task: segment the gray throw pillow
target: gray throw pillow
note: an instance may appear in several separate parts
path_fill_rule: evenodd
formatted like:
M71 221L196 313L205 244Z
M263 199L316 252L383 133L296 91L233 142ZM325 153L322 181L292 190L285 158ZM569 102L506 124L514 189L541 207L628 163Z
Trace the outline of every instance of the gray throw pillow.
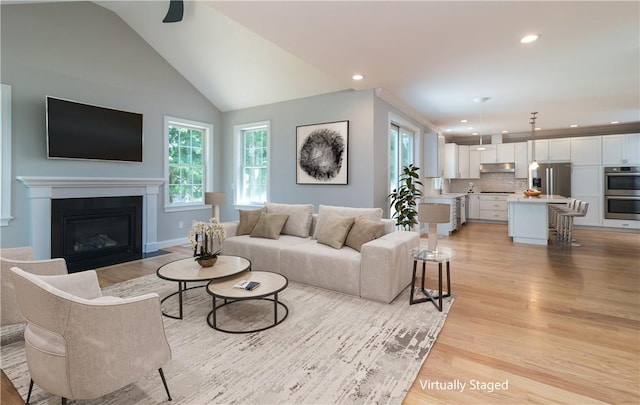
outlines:
M257 222L249 237L256 237L274 239L278 239L282 229L288 219L288 215L284 214L269 214L265 212L262 212Z
M317 242L330 246L336 249L341 249L350 230L354 222L355 218L353 217L346 217L338 215L331 215L327 220L320 231L317 238Z
M380 221L375 221L362 217L358 217L355 221L346 238L345 245L350 247L358 251L360 251L363 244L380 237L384 232L385 225Z
M237 235L249 235L253 230L259 219L262 212L266 212L266 208L259 208L261 209L247 210L239 210L239 222L237 230Z

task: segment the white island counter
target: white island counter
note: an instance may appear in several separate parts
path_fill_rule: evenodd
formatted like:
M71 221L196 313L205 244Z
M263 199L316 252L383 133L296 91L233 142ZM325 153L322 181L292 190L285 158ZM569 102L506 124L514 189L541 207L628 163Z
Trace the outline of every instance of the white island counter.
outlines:
M512 194L507 198L508 210L508 228L509 236L513 237L513 242L540 245L547 245L549 232L548 227L549 222L548 217L548 204L565 204L570 200L566 197L558 195L547 195L543 194L537 197L527 197L522 194Z

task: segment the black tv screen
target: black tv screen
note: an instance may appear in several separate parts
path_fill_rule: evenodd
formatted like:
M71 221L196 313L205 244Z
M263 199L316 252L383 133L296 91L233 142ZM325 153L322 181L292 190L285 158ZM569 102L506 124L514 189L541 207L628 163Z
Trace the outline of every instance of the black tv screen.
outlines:
M85 104L47 96L46 105L47 154L49 158L104 160L111 161L142 162L143 156L143 114Z

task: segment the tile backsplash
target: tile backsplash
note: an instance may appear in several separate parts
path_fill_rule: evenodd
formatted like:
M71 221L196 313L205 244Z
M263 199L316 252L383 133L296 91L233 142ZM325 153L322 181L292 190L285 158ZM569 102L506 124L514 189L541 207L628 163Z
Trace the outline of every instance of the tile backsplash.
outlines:
M443 180L443 192L461 193L465 193L469 191L469 182L474 182L474 192L489 191L523 192L527 187L527 179L516 179L514 173L482 173L480 179L459 179Z

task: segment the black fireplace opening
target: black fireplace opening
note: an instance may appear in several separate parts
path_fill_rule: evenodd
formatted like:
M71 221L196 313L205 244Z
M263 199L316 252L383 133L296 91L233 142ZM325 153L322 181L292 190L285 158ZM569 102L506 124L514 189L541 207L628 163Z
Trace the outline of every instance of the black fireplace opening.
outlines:
M143 196L126 196L124 197L109 197L52 199L51 210L52 214L51 231L51 258L63 257L66 261L69 272L77 272L140 259L142 258L142 214Z

